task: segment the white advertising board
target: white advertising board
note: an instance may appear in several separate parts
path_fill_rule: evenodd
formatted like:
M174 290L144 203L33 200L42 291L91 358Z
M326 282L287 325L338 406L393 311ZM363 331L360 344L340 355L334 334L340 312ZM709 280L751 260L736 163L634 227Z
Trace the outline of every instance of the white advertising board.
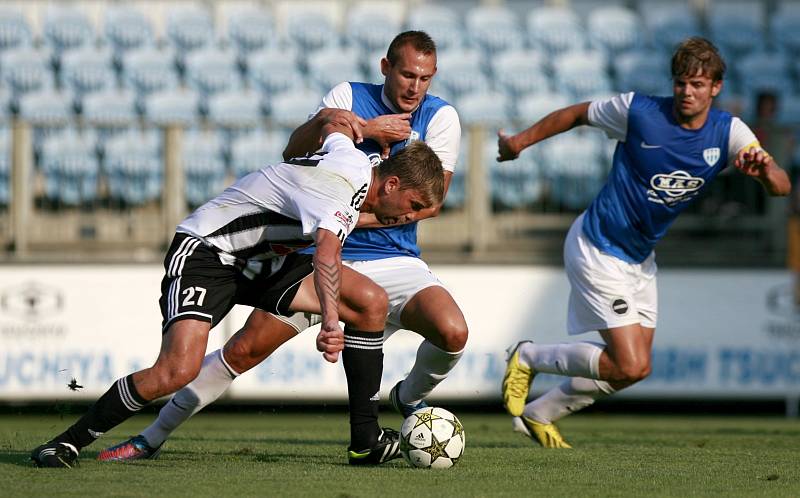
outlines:
M117 378L152 363L157 354L160 340L159 286L163 270L158 265L63 266L0 266L0 401L95 399ZM649 379L620 394L633 396L696 397L790 397L800 394L800 312L791 299L791 276L784 271L662 269L659 274L660 312L654 347L653 373ZM459 365L435 392L435 398L497 400L504 367L504 348L522 339L549 342L599 339L595 333L570 338L565 332L568 285L562 269L524 266L435 266L434 271L445 282L463 309L471 332L467 349ZM313 345L316 332L310 329L286 344L263 364L238 378L227 395L231 399L266 399L289 402L346 399L346 386L341 365L325 363ZM420 338L409 331L399 331L386 342L382 396L411 368ZM239 306L211 335L209 350L217 349L244 322L249 310ZM539 376L533 390L539 391L557 382L557 377ZM83 388L76 392L66 387L73 377Z

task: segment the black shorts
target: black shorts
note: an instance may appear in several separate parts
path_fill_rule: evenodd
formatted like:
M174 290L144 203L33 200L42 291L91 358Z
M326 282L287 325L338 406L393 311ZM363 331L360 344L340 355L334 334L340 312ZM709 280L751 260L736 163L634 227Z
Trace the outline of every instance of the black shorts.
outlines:
M269 261L264 261L264 271L249 278L243 274L241 267L222 263L218 251L188 234L176 233L164 261L165 273L161 286L160 306L162 315L162 333L174 322L185 319L192 319L210 322L213 329L236 304L247 305L280 315L290 315L289 306L297 292L300 282L313 271L311 255L292 253L284 257L282 264L277 268Z

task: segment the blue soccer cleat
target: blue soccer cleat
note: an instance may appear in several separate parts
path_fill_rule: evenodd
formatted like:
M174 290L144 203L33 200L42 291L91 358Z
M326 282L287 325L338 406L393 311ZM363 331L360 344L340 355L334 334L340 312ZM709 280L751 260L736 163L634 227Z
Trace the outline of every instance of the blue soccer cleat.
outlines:
M399 395L399 391L402 381L400 381L390 390L390 401L393 408L405 418L409 417L413 412L419 409L428 407L429 405L424 400L416 404L409 404L401 402Z

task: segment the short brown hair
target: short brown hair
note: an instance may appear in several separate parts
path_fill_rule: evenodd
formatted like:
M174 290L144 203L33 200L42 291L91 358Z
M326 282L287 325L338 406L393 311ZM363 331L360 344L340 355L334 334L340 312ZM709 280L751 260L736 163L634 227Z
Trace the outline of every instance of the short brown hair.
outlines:
M411 45L416 51L427 55L436 53L436 45L432 38L425 32L412 30L403 32L399 34L393 39L388 48L386 58L392 66L396 64L400 57L400 49L407 44Z
M711 41L702 37L690 37L679 44L672 57L671 64L671 72L673 78L681 76L694 76L699 73L710 77L714 82L722 80L726 69L726 65L718 50Z
M389 176L397 176L400 180L400 189L415 189L420 195L423 201L429 206L435 206L442 203L444 195L444 176L441 161L429 145L421 141L414 141L378 165L378 176L383 179Z

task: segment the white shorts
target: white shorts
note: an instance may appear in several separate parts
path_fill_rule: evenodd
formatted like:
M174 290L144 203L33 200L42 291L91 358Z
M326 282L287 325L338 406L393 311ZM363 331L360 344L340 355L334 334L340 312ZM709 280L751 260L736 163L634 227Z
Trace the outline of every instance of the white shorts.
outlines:
M404 256L364 261L344 260L343 264L355 270L369 278L386 291L388 295L389 305L385 338L387 338L398 329L402 329L401 318L402 312L410 299L425 288L436 286L445 287L442 283L430 270L427 264L419 258ZM299 331L321 322L319 316L307 313L295 313L292 317L282 320Z
M564 249L564 257L566 273L571 285L568 308L567 328L570 335L639 323L644 327L655 328L657 317L657 295L655 254L651 253L641 264L632 264L600 251L584 235L582 229L583 213L573 222L566 239Z

